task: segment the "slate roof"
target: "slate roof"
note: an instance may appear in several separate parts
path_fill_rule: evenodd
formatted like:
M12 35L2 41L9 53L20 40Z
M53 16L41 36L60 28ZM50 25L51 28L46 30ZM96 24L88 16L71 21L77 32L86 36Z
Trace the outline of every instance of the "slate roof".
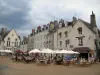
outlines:
M1 31L0 33L1 38L2 36L2 41L4 41L4 38L9 34L12 29L9 31L7 31L3 33L3 36ZM19 39L20 39L20 36L17 35ZM16 31L15 30L15 32L16 32Z
M10 31L5 32L2 36L2 34L0 31L0 36L2 37L2 41L3 41L5 37L9 34Z
M73 22L68 22L68 26L73 24Z
M29 40L29 38L27 36L24 40L23 38L23 42L28 42Z
M90 23L87 22L80 19L91 31L96 34L96 33L93 29Z

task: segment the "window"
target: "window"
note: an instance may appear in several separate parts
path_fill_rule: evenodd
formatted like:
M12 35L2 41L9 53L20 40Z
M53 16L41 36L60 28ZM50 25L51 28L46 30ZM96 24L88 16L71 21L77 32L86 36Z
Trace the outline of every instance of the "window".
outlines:
M51 43L51 41L49 39L49 43Z
M60 39L62 36L62 32L60 32L59 35Z
M78 38L79 44L79 46L83 46L83 38Z
M70 45L70 48L73 48L73 45Z
M14 36L14 34L11 35Z
M67 45L71 42L68 40L65 41L66 46L67 48Z
M8 37L8 40L10 40L10 37Z
M60 41L60 48L62 45L62 41Z
M10 46L10 37L8 37L7 46Z
M9 42L9 47L10 45L10 40Z
M17 41L17 38L14 40Z
M79 34L82 34L82 27L80 27L77 29Z
M8 40L7 42L7 47L8 45Z
M68 36L68 32L66 30L65 35L66 38Z
M7 41L7 46L10 46L10 41Z

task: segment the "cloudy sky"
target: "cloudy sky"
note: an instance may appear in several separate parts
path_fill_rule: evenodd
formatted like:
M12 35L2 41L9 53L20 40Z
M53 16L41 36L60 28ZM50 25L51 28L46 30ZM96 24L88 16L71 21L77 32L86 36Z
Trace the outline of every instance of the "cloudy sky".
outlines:
M100 21L99 23L100 17L100 13L99 15L100 9L100 0L0 0L0 28L4 27L10 29L14 27L18 33L18 34L22 36L24 35L28 35L31 31L32 28L35 28L40 25L46 24L51 21L55 19L58 20L62 19L61 18L65 20L70 21L72 20L72 17L76 15L77 18L80 18L88 22L90 22L90 15L92 11L93 10L96 15L96 18L97 24L100 30Z

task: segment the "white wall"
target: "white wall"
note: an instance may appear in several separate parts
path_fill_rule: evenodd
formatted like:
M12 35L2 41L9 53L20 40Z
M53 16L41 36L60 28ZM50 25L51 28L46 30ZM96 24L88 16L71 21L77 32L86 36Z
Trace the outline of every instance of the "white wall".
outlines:
M54 35L54 49L67 49L66 45L65 44L65 40L68 40L70 38L66 37L65 38L65 33L67 30L69 34L72 28L71 26L67 26L65 27L57 29L59 30L55 32ZM59 34L61 31L62 33L62 37L60 39ZM60 41L62 41L62 46L60 48ZM58 40L58 41L57 42L57 40ZM58 44L57 45L57 43L58 43Z
M14 29L12 29L8 35L4 38L5 43L4 44L5 47L10 49L11 51L12 47L16 48L18 48L14 46L15 42L15 38L16 40L17 38L18 46L20 45L20 40ZM7 47L7 42L9 36L10 40L10 47Z
M95 34L85 25L83 24L85 23L83 23L79 20L74 26L70 33L68 37L71 39L70 44L74 45L74 47L82 47L78 45L78 39L76 37L82 36L86 36L83 38L83 47L88 47L93 50L95 49L95 42L94 44ZM78 33L77 29L79 28L77 27L82 27L82 34L81 35L79 34ZM91 37L90 39L89 41L89 37Z
M28 51L27 50L27 44L23 44L25 45L20 45L20 50L22 50L24 52Z
M1 41L0 48L0 50L4 50L4 43L5 42Z
M34 36L31 36L27 39L29 39L28 42L27 46L27 50L31 50L34 49Z
M72 27L73 26L65 27L58 29L58 32L55 32L54 35L54 40L55 38L54 43L54 49L58 49L56 48L61 49L70 49L70 45L73 45L73 48L72 49L76 47L82 47L78 45L79 43L77 38L75 37L84 36L86 37L83 39L83 47L88 47L92 50L96 49L95 48L95 42L94 44L95 34L85 25L84 24L84 23L79 20L78 20L76 24ZM78 27L82 27L82 35L78 34L78 30L77 32ZM69 40L68 39L70 40L70 44L69 45L68 44L66 48L65 40ZM57 33L60 34L58 33L62 32L62 36L60 39L59 35L57 36ZM64 32L67 31L68 31L68 35L66 38ZM60 47L60 41L62 41L62 47ZM58 47L57 44L57 38L58 36ZM91 37L89 41L89 39L90 35Z
M34 44L34 48L38 49L42 49L45 48L45 44L44 44L46 41L46 36L48 32L47 30L40 32L36 34L35 35L34 41L35 39Z

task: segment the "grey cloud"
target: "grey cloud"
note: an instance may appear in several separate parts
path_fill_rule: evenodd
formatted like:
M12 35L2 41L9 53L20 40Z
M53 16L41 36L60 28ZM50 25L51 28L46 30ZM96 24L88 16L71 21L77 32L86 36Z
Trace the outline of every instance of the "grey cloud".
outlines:
M100 22L99 24L100 16L99 12L100 10L100 1L98 0L93 1L95 0L90 1L92 0L85 0L81 2L80 0L76 0L75 2L72 0L69 1L65 0L41 0L43 1L39 0L0 0L0 27L5 27L9 28L9 29L13 27L13 24L17 32L22 35L28 35L32 28L36 28L39 25L47 24L49 22L55 20L53 19L60 20L61 18L66 20L71 21L73 16L75 16L76 13L76 17L79 18L83 19L87 21L87 20L90 21L87 19L91 19L87 16L91 16L90 15L93 8L95 14L96 11L97 23L97 24L100 28ZM24 34L23 29L26 30ZM87 13L91 12L90 13L90 14ZM81 3L79 4L77 3ZM82 6L81 4L82 3Z
M29 10L30 10L28 4L29 1L27 0L23 0L19 1L15 0L0 0L0 24L5 25L8 27L12 28L13 24L15 28L20 28L20 27L25 25L27 22L24 18L25 18L25 15L26 17Z

